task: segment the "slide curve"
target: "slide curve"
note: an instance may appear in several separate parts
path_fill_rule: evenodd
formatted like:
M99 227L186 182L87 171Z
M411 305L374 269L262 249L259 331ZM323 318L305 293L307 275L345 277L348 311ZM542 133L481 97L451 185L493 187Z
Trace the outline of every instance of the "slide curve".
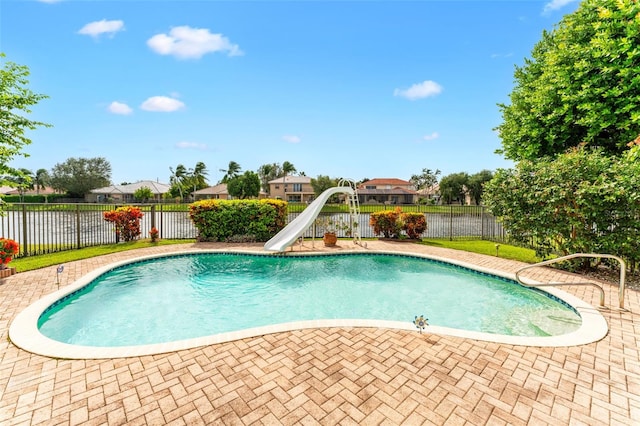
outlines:
M271 251L283 251L292 244L312 225L325 204L329 197L337 193L341 193L354 194L354 188L346 187L333 187L326 190L317 198L300 214L273 237L264 244L264 249Z

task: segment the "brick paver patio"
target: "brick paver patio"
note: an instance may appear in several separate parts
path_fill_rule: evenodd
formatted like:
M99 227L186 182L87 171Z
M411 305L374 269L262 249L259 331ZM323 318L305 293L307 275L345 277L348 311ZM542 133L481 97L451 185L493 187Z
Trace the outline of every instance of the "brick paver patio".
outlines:
M611 332L600 342L574 347L548 348L515 346L399 330L364 328L339 328L292 331L160 355L106 360L71 360L46 358L22 350L9 343L8 330L12 319L32 302L57 289L55 267L19 274L0 282L0 425L110 424L173 424L177 425L218 424L364 424L452 424L507 424L640 425L640 299L637 291L627 290L624 311L617 309L617 287L607 285L606 302L610 309L602 310ZM370 242L368 249L410 251L457 259L487 268L512 272L523 264L493 257L403 243ZM67 264L61 277L61 287L99 266L144 254L226 247L222 245L197 245L185 244L114 254ZM562 289L596 306L599 297L592 287L567 287ZM542 268L534 270L530 277L573 281L572 275ZM351 243L341 241L339 245L351 248Z

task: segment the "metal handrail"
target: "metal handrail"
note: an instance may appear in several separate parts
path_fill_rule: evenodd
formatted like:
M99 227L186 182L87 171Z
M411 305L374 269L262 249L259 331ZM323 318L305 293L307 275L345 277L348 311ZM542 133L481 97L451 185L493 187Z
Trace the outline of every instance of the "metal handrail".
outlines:
M620 264L619 297L619 308L624 310L624 294L626 274L626 264L624 260L617 256L608 254L596 254L577 253L537 263L533 265L529 265L519 269L515 274L516 280L521 284L527 287L559 286L574 285L589 285L597 287L600 291L600 306L604 307L604 290L599 284L591 282L563 283L551 283L529 284L522 281L519 275L525 270L540 266L544 266L570 259L583 257L616 259Z

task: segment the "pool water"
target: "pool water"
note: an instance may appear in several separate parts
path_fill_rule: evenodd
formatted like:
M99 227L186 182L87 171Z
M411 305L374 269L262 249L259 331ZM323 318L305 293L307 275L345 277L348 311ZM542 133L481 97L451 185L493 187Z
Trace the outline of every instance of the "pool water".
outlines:
M281 256L232 253L205 253L156 258L118 267L102 275L72 296L48 308L39 318L38 325L41 333L52 339L71 344L91 346L124 346L163 343L274 324L317 319L368 319L413 322L415 316L425 315L431 325L490 333L521 336L543 336L563 334L578 330L582 320L574 310L542 292L522 287L513 281L480 273L456 266L413 256L376 254L349 254L325 256Z

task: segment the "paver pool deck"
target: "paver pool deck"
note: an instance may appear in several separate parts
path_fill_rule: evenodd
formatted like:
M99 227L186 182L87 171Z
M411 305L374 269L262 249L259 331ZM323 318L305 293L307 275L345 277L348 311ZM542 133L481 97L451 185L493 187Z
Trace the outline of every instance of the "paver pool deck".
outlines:
M0 425L106 424L110 425L285 424L361 424L542 425L546 424L625 425L640 424L640 296L636 290L626 290L624 310L618 309L618 286L605 284L607 308L600 311L609 325L609 334L599 342L573 347L531 347L493 343L461 338L400 330L368 328L341 328L309 329L278 333L159 355L103 360L72 360L48 358L21 350L9 341L8 328L17 314L43 296L57 290L55 267L17 274L0 282ZM116 253L66 264L60 279L61 288L94 269L114 262L149 254L204 249L260 249L261 245L183 244ZM366 250L414 252L457 260L494 270L513 273L524 264L495 257L405 243L370 241ZM526 276L541 281L577 282L578 276L546 268L535 268ZM597 307L599 295L591 286L568 286L561 289ZM307 240L304 246L295 246L294 251L337 251L355 248L350 242L340 241L338 248L326 249Z

